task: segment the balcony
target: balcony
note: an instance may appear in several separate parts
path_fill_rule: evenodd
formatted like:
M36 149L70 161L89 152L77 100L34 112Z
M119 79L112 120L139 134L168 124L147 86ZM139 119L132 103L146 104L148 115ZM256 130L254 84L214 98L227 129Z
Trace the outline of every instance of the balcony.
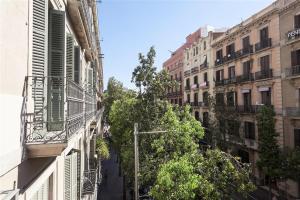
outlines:
M186 70L184 73L184 77L187 77L191 75L191 70Z
M83 173L83 178L82 191L82 195L89 195L94 194L94 193L96 190L97 171L96 169L92 169L88 170L85 170Z
M300 75L300 65L296 65L298 66L293 66L289 68L286 68L286 77L296 76Z
M290 117L300 118L300 108L298 107L287 107L284 109L285 115L285 116Z
M235 53L237 59L238 58L254 53L253 52L253 45L249 45L249 46L244 48L240 50Z
M223 58L217 58L215 61L215 66L219 66L219 65L223 64L224 60L223 62Z
M205 88L209 87L209 81L205 81L199 84L199 88Z
M199 84L197 83L198 84L193 84L191 87L192 90L196 90L199 89Z
M191 74L195 74L199 72L199 67L193 67L191 70Z
M232 53L229 53L225 56L223 58L223 62L228 62L235 59L236 57L236 56L235 52L230 52Z
M231 84L235 84L237 81L235 77L231 78L222 80L224 81L224 85Z
M72 136L77 133L79 129L83 127L86 122L96 116L96 96L91 94L87 94L81 86L74 82L63 77L27 77L24 86L28 92L24 98L26 104L33 105L33 112L24 111L24 139L28 152L28 157L38 157L59 155L62 150L66 147L67 143Z
M265 39L261 41L260 42L255 44L255 50L256 52L262 50L266 48L268 48L272 46L272 38L269 38Z
M200 65L200 70L203 70L208 68L209 64L210 63L205 62Z
M237 112L242 113L257 113L261 107L263 105L240 105L238 106L237 107Z
M292 30L288 32L287 33L287 40L289 41L294 40L300 37L300 28L298 28L293 30Z
M201 102L192 102L189 104L193 107L198 108L203 106L203 103Z
M266 70L255 72L255 80L259 80L263 79L272 78L273 76L272 69L267 69L269 70Z
M216 80L215 82L215 86L223 86L224 84L224 80Z
M238 83L248 82L249 81L253 81L254 80L253 75L253 73L248 73L250 74L245 74L237 76L236 79Z
M190 91L191 89L191 87L189 86L185 86L185 91Z

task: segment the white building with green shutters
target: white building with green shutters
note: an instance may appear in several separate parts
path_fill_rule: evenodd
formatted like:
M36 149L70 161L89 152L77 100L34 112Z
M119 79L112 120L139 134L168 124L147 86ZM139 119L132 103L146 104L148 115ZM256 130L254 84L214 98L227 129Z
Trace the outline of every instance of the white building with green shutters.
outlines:
M103 85L102 57L99 39L99 31L96 1L91 0L5 0L0 2L0 139L0 199L34 199L53 200L64 199L68 200L85 199L96 199L96 186L100 176L98 163L95 154L96 137L100 135L102 111L101 100Z

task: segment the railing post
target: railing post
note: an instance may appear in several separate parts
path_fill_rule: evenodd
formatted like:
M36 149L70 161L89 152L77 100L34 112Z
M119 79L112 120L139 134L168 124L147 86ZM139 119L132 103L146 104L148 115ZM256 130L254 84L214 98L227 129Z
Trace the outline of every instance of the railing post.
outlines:
M138 162L139 164L138 157L138 125L136 122L134 125L134 145L135 161L135 200L138 200L139 199L139 195L138 180L138 168L139 170Z

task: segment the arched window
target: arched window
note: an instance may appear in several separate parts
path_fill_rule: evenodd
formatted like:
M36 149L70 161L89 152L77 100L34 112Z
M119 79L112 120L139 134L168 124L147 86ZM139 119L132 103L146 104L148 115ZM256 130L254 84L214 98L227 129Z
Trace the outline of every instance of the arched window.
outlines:
M186 80L186 88L190 88L190 79L188 77Z

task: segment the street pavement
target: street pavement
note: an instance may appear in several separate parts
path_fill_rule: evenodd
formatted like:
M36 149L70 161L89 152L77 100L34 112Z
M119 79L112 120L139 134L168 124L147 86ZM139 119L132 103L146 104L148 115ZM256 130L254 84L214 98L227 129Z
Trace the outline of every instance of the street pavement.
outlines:
M110 159L102 161L102 170L101 168L102 176L102 181L99 188L98 189L98 200L122 200L123 198L123 177L119 176L119 165L117 161L117 155L113 149L111 147L110 151L110 155L111 153Z

